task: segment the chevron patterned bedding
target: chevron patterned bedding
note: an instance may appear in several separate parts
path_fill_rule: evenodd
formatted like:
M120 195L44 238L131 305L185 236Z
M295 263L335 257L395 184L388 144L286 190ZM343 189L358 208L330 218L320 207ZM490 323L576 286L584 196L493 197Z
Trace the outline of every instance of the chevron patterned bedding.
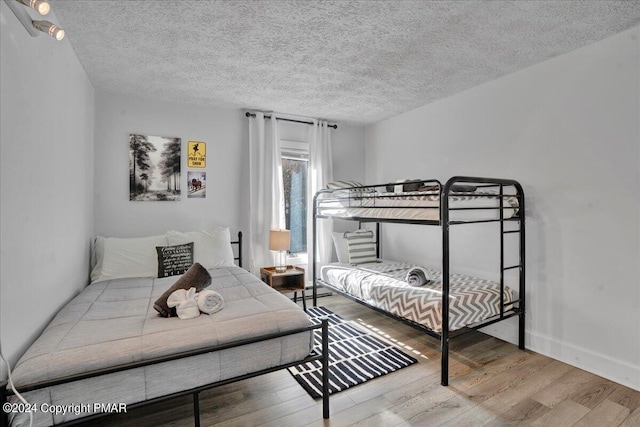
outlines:
M357 266L335 263L322 266L321 277L325 282L362 300L368 304L423 325L436 332L442 332L442 292L441 271L427 268L432 280L422 287L412 287L405 281L406 273L415 265L388 261L378 263L362 264ZM451 274L450 279L450 325L449 330L453 331L499 314L500 310L500 287L499 283L459 274ZM505 311L511 308L511 302L515 300L513 290L505 285L504 293Z
M385 218L439 221L440 194L436 192L413 191L415 192L389 193L372 192L368 193L357 192L357 195L347 196L339 194L335 197L318 199L318 215L341 217ZM477 191L468 193L453 193L449 199L450 219L458 221L481 220L492 220L499 219L500 199L496 192ZM504 218L510 218L518 212L518 202L516 197L509 196L504 198L503 209ZM463 208L466 210L454 210L457 208Z

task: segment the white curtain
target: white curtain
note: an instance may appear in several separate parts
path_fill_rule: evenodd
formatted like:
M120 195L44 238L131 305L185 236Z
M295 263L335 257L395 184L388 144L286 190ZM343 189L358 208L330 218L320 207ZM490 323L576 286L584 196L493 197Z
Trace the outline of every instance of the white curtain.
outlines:
M249 117L250 190L249 217L250 223L249 258L249 270L257 275L261 267L274 265L273 255L269 248L269 229L286 229L281 154L276 115L271 113L271 120L266 120L263 113L257 111L254 117Z
M322 219L317 221L318 232L317 233L318 240L317 245L317 249L312 247L313 243L313 197L318 190L326 188L328 183L333 180L331 131L326 121L314 120L314 125L309 126L309 166L308 187L307 244L310 265L313 259L312 256L320 263L325 263L330 261L332 250L332 241L331 237L332 227L332 220Z

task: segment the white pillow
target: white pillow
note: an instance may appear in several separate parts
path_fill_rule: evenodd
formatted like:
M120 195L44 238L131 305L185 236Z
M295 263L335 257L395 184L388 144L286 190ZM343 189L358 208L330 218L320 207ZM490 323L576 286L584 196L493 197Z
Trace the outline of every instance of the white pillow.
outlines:
M332 237L338 260L338 262L343 263L349 263L349 257L347 241L344 236L344 232L333 232Z
M97 237L94 244L96 262L91 273L91 282L121 278L140 277L157 277L158 266L156 246L168 246L168 241L166 235L157 235L141 238L113 238Z
M204 267L209 270L210 268L235 266L233 250L231 244L230 232L228 227L216 227L210 230L182 232L172 230L167 232L167 237L170 245L176 245L194 242L194 262L200 263Z
M100 236L96 236L93 241L92 248L90 270L91 268L91 281L95 280L93 276L95 270L97 279L98 276L102 268L102 263L104 252L104 243L105 237Z

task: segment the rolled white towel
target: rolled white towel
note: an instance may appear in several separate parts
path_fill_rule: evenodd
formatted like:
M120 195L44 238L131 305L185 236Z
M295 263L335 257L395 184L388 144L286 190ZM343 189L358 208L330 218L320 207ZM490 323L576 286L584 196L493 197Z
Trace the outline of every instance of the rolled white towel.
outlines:
M222 309L224 302L223 296L216 292L211 290L205 289L196 295L197 305L200 311L207 314L212 314Z
M411 286L422 286L426 284L431 280L430 276L428 272L424 267L419 266L415 266L409 270L406 276L406 282Z
M168 307L175 307L178 317L183 320L198 317L200 313L195 297L196 293L196 289L193 287L187 290L183 289L179 289L175 291L168 297L167 302Z

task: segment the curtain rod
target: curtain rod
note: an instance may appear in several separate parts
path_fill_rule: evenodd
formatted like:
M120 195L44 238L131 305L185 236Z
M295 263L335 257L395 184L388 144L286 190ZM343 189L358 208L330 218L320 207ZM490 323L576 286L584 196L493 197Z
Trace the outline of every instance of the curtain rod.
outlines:
M315 123L308 121L304 121L285 118L280 117L276 117L277 120L279 120L291 122L305 124L312 125ZM256 117L255 113L246 112L245 115L247 118L252 117ZM337 124L332 124L334 125L327 125L327 127L335 129L337 129ZM271 116L267 115L263 115L265 119L271 119Z

